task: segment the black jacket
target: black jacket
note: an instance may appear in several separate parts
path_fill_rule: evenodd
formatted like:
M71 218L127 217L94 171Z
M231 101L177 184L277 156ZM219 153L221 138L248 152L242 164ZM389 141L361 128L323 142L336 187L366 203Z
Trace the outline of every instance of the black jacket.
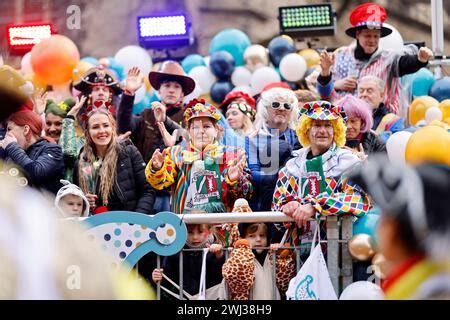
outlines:
M154 194L154 190L146 180L144 171L146 165L143 160L141 155L135 146L128 142L124 142L119 145L119 152L118 157L116 182L113 188L113 191L108 201L108 207L109 211L129 211L138 212L146 214L153 214ZM79 178L78 173L79 159L75 163L73 180L75 184L79 185ZM99 196L97 205L102 206Z
M55 194L56 194L61 186L60 179L63 179L64 169L64 161L62 149L58 144L52 143L44 139L41 139L34 143L25 151L16 143L12 143L7 146L5 150L0 148L0 158L13 162L20 167L28 181L29 186L39 189L43 189Z
M381 104L377 108L373 110L373 124L372 129L375 130L376 130L384 116L390 113L389 109L388 109L384 103L379 103Z
M363 133L363 138L361 142L363 147L364 151L367 155L380 152L386 152L386 147L384 142L379 138L377 134L371 131L368 132L364 134Z

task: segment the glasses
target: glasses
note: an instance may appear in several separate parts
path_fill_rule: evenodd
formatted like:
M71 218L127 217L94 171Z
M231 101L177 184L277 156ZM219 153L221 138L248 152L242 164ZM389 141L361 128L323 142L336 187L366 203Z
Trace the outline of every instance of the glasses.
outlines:
M287 103L273 102L272 103L271 107L274 109L278 109L282 107L283 105L284 109L289 110L292 108L291 104Z

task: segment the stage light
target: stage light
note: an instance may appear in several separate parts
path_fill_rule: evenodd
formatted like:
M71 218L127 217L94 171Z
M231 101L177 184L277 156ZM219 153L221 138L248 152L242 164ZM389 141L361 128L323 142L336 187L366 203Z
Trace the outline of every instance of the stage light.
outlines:
M331 36L335 34L336 24L335 14L333 12L331 4L318 4L316 5L308 5L284 7L279 7L279 13L280 33L288 35L295 38L319 36Z
M146 48L156 48L166 49L183 47L192 44L193 38L191 37L190 26L185 15L174 15L162 16L154 16L138 17L138 33L140 45Z
M31 50L34 45L38 43L43 39L48 38L54 33L53 25L49 24L23 24L19 25L11 25L7 26L7 36L9 49L11 53L18 54L23 54Z

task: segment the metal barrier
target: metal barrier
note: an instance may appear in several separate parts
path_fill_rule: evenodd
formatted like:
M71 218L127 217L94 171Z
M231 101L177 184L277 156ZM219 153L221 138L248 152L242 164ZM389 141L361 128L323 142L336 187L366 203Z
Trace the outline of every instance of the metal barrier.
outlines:
M321 218L321 221L326 221L327 239L319 241L322 243L327 243L327 264L331 281L338 297L344 288L353 282L353 275L352 258L348 250L348 242L352 236L352 225L353 217L349 215L339 217L331 216ZM203 224L242 223L265 222L293 222L294 220L281 212L270 212L227 213L187 214L183 215L183 219L186 224ZM183 299L183 252L198 250L204 249L184 249L180 252L179 267L179 299ZM297 251L296 258L297 271L301 268L300 254ZM159 282L157 288L157 298L160 299L161 295L161 287ZM273 282L274 289L276 289L275 276L275 268L274 267ZM157 268L160 269L160 256L157 256ZM224 248L227 260L230 248ZM286 247L290 249L300 250L300 247ZM276 255L272 256L274 266L276 261ZM311 219L310 221L316 221Z

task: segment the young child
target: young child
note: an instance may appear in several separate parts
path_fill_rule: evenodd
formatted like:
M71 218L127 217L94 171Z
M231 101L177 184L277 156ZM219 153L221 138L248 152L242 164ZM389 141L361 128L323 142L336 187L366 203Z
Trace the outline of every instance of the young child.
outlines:
M66 180L59 180L64 186L60 188L56 196L55 201L55 206L64 218L70 218L87 217L89 214L89 203L86 197L82 191L77 185L73 184Z
M192 224L187 226L188 233L186 244L184 249L195 249L210 248L206 260L206 289L221 283L222 279L222 266L225 261L224 255L222 249L222 244L216 243L219 242L218 238L215 234L215 230L210 226L206 224ZM203 250L197 251L187 251L183 252L183 290L191 295L195 295L199 293L199 289L202 265ZM174 282L179 284L179 253L175 255L166 257L163 260L161 269L154 269L152 275L152 281L157 282L162 281L162 285L167 288L171 287L167 281L163 279L162 272ZM171 288L172 292L178 294L180 290Z

